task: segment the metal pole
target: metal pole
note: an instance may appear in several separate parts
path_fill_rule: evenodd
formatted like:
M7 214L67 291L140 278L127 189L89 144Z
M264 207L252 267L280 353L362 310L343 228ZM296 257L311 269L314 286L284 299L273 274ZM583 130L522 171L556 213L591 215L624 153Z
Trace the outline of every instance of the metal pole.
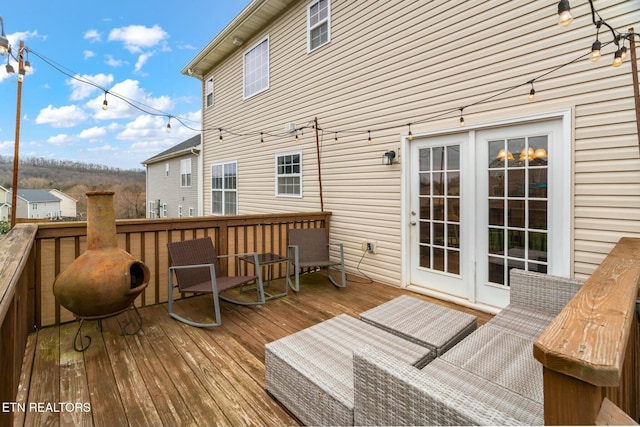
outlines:
M24 71L23 59L24 41L20 41L18 53L18 72L17 95L16 118L15 134L14 155L13 175L12 192L11 219L11 229L15 226L16 222L17 206L18 176L19 154L20 123L21 113L22 78L24 75L23 69Z
M638 141L639 149L640 151L640 90L638 78L637 58L635 45L634 40L634 28L632 27L628 29L631 34L629 38L630 44L631 63L633 83L634 95L636 118L636 122L638 137Z
M323 195L323 191L321 171L321 158L319 138L318 127L318 120L316 116L315 121L315 132L316 138L317 160L318 170L319 190L320 204L321 212L324 212Z

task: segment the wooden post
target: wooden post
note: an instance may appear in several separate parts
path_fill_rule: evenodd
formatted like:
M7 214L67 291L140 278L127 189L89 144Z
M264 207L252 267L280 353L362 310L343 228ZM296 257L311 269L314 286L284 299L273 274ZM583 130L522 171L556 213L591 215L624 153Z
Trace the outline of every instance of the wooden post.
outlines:
M315 121L315 128L316 142L317 158L318 174L319 186L320 208L321 212L324 212L323 195L322 177L321 172L321 159L320 148L318 128L318 120L316 116Z
M17 97L16 116L15 135L14 152L12 194L11 217L11 228L15 227L16 221L17 202L18 180L19 152L20 127L21 111L22 80L24 73L23 57L24 45L24 41L20 41L18 55L18 74L19 76L17 86Z

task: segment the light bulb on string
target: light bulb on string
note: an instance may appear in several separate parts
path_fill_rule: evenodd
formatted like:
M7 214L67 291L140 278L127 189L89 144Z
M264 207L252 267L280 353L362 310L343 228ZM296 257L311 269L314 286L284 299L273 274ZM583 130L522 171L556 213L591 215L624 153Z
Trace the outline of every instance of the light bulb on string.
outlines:
M219 132L219 141L221 145L223 143L222 128L218 128Z
M171 132L171 126L170 122L171 116L168 117L168 122L166 128L166 132L169 133Z
M338 135L337 137L337 133L336 131L335 136L334 143L337 144L339 144Z
M409 122L408 127L409 129L407 138L409 139L407 140L411 142L413 139L413 135L411 131L411 125Z
M465 126L465 122L463 116L463 109L465 108L460 108L460 126L463 127Z
M613 68L614 67L618 67L622 64L623 60L622 59L622 53L621 49L619 49L615 52L614 56L614 59L612 63Z
M264 144L263 132L261 130L260 135L260 141L261 145L265 145Z
M572 22L573 18L570 12L570 5L568 0L561 0L558 4L558 24L564 27L566 27Z
M102 110L105 110L105 112L108 108L108 102L106 96L107 96L107 92L105 90L105 96L102 106Z
M368 131L368 144L370 145L372 144L371 135L371 131Z
M602 23L602 20L599 20L596 24L597 31L596 34L596 39L592 45L590 57L590 61L593 62L597 62L601 55L601 43L599 40L599 31L601 27Z
M299 143L299 140L298 133L296 130L295 138L295 142L298 143Z
M531 81L531 88L528 99L530 100L528 101L534 101L535 99L535 94L536 92L533 83L533 81Z

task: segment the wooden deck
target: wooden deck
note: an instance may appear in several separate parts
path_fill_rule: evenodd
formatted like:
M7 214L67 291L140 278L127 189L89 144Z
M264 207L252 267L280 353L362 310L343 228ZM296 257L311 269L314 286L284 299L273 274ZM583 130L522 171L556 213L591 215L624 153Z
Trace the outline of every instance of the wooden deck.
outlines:
M3 406L14 414L14 426L208 426L216 425L243 426L268 426L297 425L301 424L264 390L264 344L272 341L342 313L356 315L408 291L350 276L347 289L336 289L320 274L305 275L300 292L253 307L238 306L221 301L223 326L209 330L190 327L169 318L165 304L139 309L144 322L141 331L134 335L122 335L119 324L124 323L122 317L103 320L101 334L95 321L85 323L82 334L92 336L92 343L84 353L73 351L73 338L79 325L75 322L43 329L29 336L17 400L9 407ZM194 297L178 302L176 311L182 310L193 315L212 313L211 297ZM412 293L417 297L478 315L480 325L489 320L491 315Z

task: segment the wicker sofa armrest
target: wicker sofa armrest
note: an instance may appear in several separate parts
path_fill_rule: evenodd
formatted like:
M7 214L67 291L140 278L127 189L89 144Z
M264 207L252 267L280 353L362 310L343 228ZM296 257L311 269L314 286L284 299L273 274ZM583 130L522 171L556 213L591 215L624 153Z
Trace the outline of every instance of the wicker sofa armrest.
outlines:
M516 269L510 270L510 305L524 308L530 311L539 312L555 317L573 297L584 282L578 280L543 274L535 272Z
M539 425L544 422L542 405L440 359L436 359L424 368L420 370L372 348L365 347L354 351L354 420L356 425Z

